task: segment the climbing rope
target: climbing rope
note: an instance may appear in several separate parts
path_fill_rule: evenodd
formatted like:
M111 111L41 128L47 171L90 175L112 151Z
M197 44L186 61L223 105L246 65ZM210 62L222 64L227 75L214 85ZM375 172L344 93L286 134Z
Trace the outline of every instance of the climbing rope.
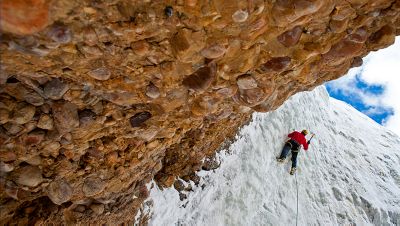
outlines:
M297 175L297 171L295 171L295 175L296 189L296 197L297 195L296 202L296 226L298 225L298 209L299 205L298 200L299 200L298 195L298 188ZM316 134L312 133L311 138L308 140L311 141L312 139L315 135ZM299 153L300 155L300 152ZM299 156L298 157L299 159Z
M298 205L299 207L298 200L298 189L297 176L297 172L295 172L295 179L296 185L297 197L296 201L297 199L297 203L296 218L296 226L298 225Z

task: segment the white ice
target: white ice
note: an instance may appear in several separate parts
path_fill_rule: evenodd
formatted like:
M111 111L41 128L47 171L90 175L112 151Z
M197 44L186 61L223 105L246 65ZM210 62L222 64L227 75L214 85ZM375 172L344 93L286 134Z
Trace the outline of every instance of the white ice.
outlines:
M150 198L154 203L151 212L152 216L150 226L172 225L296 225L296 177L289 174L290 160L283 163L277 163L275 158L280 152L288 133L294 129L301 130L305 128L316 134L308 151L302 150L299 156L297 176L298 188L298 225L349 225L353 222L357 225L400 225L400 138L394 134L345 103L329 97L324 87L318 87L314 91L301 93L294 96L276 111L268 113L255 113L251 122L239 132L234 143L230 146L228 151L222 151L218 157L222 163L219 169L208 172L203 171L198 173L202 178L200 185L187 194L189 198L180 202L177 190L171 188L160 191L155 185L151 192Z

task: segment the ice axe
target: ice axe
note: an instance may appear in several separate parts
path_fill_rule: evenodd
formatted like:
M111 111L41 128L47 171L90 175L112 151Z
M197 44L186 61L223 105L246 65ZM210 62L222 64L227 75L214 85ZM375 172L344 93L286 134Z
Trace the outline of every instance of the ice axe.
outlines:
M308 145L310 143L312 139L315 135L313 132L311 135L311 137L308 141Z

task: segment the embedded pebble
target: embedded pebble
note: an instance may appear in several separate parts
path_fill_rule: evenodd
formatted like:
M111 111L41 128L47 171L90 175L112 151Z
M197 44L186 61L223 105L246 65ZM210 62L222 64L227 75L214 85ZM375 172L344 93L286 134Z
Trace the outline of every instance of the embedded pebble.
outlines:
M61 134L64 134L73 130L74 128L79 127L79 118L77 108L77 106L71 103L67 102L65 103L57 103L52 105L53 114L55 125L55 126Z
M8 173L14 170L14 166L11 164L2 162L1 160L0 162L0 173Z
M40 106L44 104L44 99L40 95L35 92L33 92L26 94L24 97L24 98L26 102L31 104L35 106Z
M363 63L363 61L361 57L355 57L352 62L351 67L358 67L362 65Z
M241 10L236 11L232 16L233 21L237 23L240 23L246 21L248 17L248 12L244 10L239 9Z
M150 83L146 88L146 95L151 98L154 99L158 98L160 96L160 92L159 88L152 83Z
M295 26L294 28L290 30L285 32L277 37L277 40L283 45L287 47L293 46L297 44L302 34L302 30L301 26Z
M64 25L58 24L53 24L49 29L48 33L47 33L49 38L58 43L66 43L70 42L72 38L72 34L69 28Z
M194 173L190 175L190 180L191 180L196 184L194 185L198 185L199 184L201 179L199 175L198 177L198 175Z
M145 112L141 112L136 114L130 118L130 123L132 127L139 127L146 121L152 117L151 113L146 111Z
M43 152L42 154L47 157L50 155L51 156L55 158L59 155L59 150L61 146L59 142L52 142L48 144L43 147Z
M79 112L79 120L80 126L90 125L90 124L94 122L96 118L96 114L92 111L88 109L86 109L84 110Z
M213 67L205 66L207 67L202 67L199 69L194 73L188 76L183 80L182 84L188 88L193 90L196 91L203 91L207 89L215 79L215 70Z
M140 56L146 56L150 49L150 45L145 41L139 41L131 44L131 47L134 53Z
M48 2L40 0L31 0L29 1L2 1L0 5L1 9L1 14L0 26L2 29L2 31L10 32L19 35L27 35L32 34L39 31L43 29L48 25L49 21L49 6Z
M102 67L92 70L88 73L92 78L103 81L107 80L111 77L111 73L108 68L104 67Z
M7 131L9 133L13 135L17 134L18 133L24 129L25 128L21 125L15 123L9 122L8 122L3 125L3 126Z
M171 17L173 14L173 7L171 6L167 6L164 10L164 12L167 17Z
M62 98L64 94L68 91L69 87L69 85L61 81L60 79L56 78L54 79L53 79L45 85L44 90L44 94L46 97L54 100L58 100Z
M54 126L53 119L48 115L45 114L41 115L37 124L37 127L42 129L51 130L52 130Z
M114 166L118 161L118 153L115 151L112 152L106 155L105 160L106 163L110 166Z
M47 194L51 201L56 204L59 205L68 201L71 199L73 192L72 188L69 184L68 182L63 179L61 180L57 180L50 183L46 190L47 190Z
M4 162L10 162L15 161L17 157L15 153L12 151L4 151L0 150L0 160Z
M174 183L174 188L178 191L183 191L185 187L182 181L180 180L176 180Z
M44 138L45 134L45 132L40 130L36 130L29 133L25 136L24 141L25 145L31 146L36 145L40 143L41 143Z
M17 175L16 177L16 181L17 183L22 185L31 187L35 187L40 184L43 180L42 173L40 169L38 167L34 166L25 166L21 168L20 168L13 172Z
M252 89L257 87L257 83L256 81L251 75L247 74L245 75L239 76L237 80L237 84L240 90L241 89Z
M84 192L85 196L90 197L100 193L104 190L105 184L106 183L99 178L97 177L88 177L90 178L86 178L83 185L83 194Z
M12 119L14 122L21 125L26 123L30 121L33 117L35 113L36 109L35 107L29 104L27 104L21 103L20 105L19 103L14 111Z
M29 158L25 160L25 162L31 165L36 166L40 165L42 161L42 159L40 155L36 155L34 156Z
M10 119L10 114L8 110L4 109L0 109L0 124L4 124L8 122Z
M91 204L90 207L91 211L92 209L95 214L99 215L103 214L104 210L104 204Z
M291 58L289 57L277 57L271 59L261 66L261 70L265 72L278 72L283 70L289 66L291 62Z
M221 45L217 44L211 46L207 48L206 48L201 51L202 56L207 57L205 58L214 59L220 57L224 55L226 51L226 48Z

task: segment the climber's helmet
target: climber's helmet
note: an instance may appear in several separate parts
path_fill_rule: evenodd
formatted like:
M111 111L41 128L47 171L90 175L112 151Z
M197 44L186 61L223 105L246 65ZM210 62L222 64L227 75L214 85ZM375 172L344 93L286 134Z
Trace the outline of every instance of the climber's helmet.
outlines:
M305 135L309 134L308 133L308 131L306 130L302 130L302 132L301 133Z

